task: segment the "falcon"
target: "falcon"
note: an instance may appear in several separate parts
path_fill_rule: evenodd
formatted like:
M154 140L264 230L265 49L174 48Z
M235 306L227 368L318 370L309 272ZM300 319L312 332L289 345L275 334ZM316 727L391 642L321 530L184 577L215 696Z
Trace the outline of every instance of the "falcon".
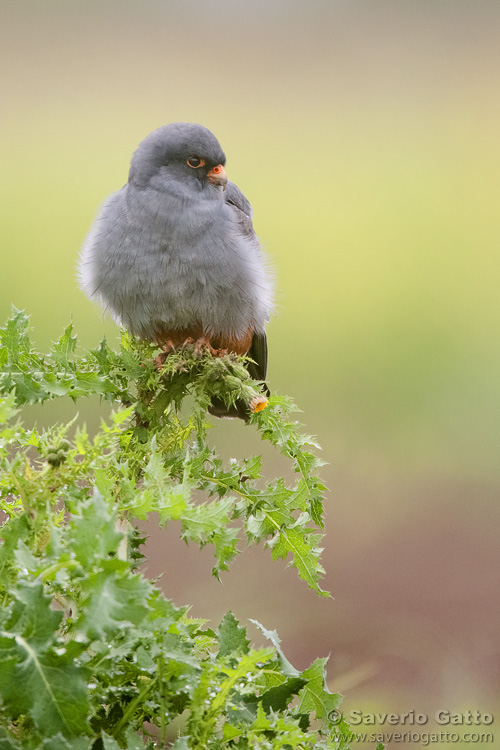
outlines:
M264 381L267 369L267 345L265 327L272 310L272 281L253 227L251 205L236 185L228 180L225 169L226 157L217 139L206 127L190 123L172 123L154 130L142 141L133 155L127 185L107 198L98 213L83 246L79 263L80 284L87 296L97 302L134 336L153 342L163 349L164 355L189 343L198 348L208 347L214 356L230 352L250 357L247 367L251 377ZM248 417L248 408L241 402L230 408L217 400L209 411L218 416Z

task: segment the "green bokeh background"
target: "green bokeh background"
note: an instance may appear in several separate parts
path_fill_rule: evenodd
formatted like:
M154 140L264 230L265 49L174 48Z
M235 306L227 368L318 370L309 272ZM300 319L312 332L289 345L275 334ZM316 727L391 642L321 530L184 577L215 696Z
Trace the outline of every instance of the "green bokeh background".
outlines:
M269 327L271 388L292 395L304 410L302 420L323 444L329 492L324 560L333 601L319 601L265 551L244 552L221 585L210 578L210 555L182 546L171 531L149 529L150 575L163 574L162 585L178 604L192 602L194 615L217 619L230 606L239 618L254 617L280 632L289 655L301 668L318 655L330 654L330 687L345 692L347 709L375 707L388 711L479 708L493 713L500 694L499 576L498 527L500 380L499 324L500 4L496 1L353 0L253 1L14 2L2 0L0 30L1 81L0 204L2 247L0 318L5 319L12 303L31 312L37 345L44 348L72 318L82 344L94 345L104 334L116 341L116 330L80 292L75 281L75 257L101 200L126 181L129 159L138 142L155 127L174 120L198 121L214 131L228 156L227 172L253 203L256 229L276 271L277 311ZM215 427L214 437L228 456L261 450L250 429L228 421ZM71 417L73 408L57 406L33 411L40 423ZM90 425L98 423L100 405L82 404L79 411ZM266 452L271 472L281 466Z

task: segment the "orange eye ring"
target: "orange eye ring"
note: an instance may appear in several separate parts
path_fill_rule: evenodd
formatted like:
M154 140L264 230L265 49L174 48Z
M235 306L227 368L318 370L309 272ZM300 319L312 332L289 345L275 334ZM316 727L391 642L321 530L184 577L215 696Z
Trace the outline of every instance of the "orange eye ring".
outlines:
M205 160L201 158L194 156L193 156L188 159L186 163L192 168L199 168L205 165Z

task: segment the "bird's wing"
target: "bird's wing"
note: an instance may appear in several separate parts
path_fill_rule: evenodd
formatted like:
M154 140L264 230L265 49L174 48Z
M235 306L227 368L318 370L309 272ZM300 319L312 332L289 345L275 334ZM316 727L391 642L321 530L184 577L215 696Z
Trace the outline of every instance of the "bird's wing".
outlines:
M254 333L252 342L247 355L253 361L246 363L246 367L251 377L254 379L263 381L266 377L267 365L267 341L265 333ZM229 407L219 397L212 397L211 404L208 411L215 416L220 417L238 417L248 422L251 411L243 399L238 399L234 405ZM268 387L264 382L264 391L265 395L270 396L270 391Z
M225 201L233 210L236 217L242 233L247 237L256 238L255 232L253 228L252 219L252 209L251 204L235 184L228 181L225 192Z
M232 207L237 216L238 223L243 234L249 237L256 238L252 222L252 211L251 204L235 184L229 181L226 186L225 197L226 203ZM253 379L264 381L266 377L268 356L267 349L267 340L265 332L261 333L255 332L247 356L254 362L248 362L247 367L249 373ZM266 385L266 390L269 395L269 390Z
M237 207L241 211L247 215L250 219L252 216L252 208L250 203L235 183L228 181L226 186L225 195L226 202Z
M267 340L265 332L261 333L254 333L251 345L247 355L254 362L250 362L246 365L251 378L262 381L265 380L267 371L267 361L268 357L267 348Z

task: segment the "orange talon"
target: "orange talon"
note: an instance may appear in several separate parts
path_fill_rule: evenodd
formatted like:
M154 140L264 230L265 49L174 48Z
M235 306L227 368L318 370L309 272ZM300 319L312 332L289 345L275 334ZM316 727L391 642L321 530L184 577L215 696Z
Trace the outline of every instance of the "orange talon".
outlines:
M154 364L160 372L163 366L167 358L170 353L175 352L175 346L171 340L167 340L167 341L163 346L163 350L158 356L153 359Z
M204 348L212 349L208 337L204 335L198 338L194 343L194 356L200 356Z
M226 349L211 349L211 352L214 357L216 357L220 358L228 355L228 350Z

